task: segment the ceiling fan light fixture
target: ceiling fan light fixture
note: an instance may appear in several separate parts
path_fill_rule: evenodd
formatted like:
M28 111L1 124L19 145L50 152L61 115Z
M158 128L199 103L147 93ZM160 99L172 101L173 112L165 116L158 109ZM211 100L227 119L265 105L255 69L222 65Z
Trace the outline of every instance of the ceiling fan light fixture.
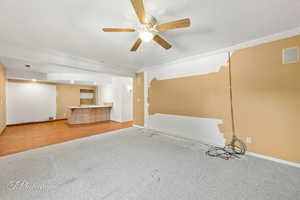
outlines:
M156 18L151 15L149 15L145 12L144 5L144 0L130 0L133 7L136 15L141 25L136 28L103 28L101 29L105 32L137 32L139 33L139 37L136 41L133 46L130 50L132 52L136 52L143 42L149 42L152 40L162 47L167 50L171 48L173 46L170 44L159 35L160 32L182 28L186 28L191 26L191 20L188 18L178 20L160 24L158 24Z
M139 33L139 35L140 39L144 42L150 42L153 38L154 36L152 32L147 31L143 31Z

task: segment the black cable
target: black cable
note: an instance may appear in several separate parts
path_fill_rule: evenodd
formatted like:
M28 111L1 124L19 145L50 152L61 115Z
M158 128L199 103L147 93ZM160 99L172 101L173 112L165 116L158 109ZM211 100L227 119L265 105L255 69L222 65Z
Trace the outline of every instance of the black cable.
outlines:
M231 158L240 158L241 155L245 155L247 149L245 143L239 139L235 136L234 136L232 140L229 144L224 147L220 147L212 146L206 153L206 155L213 157L218 157L223 159L228 160Z
M240 158L239 154L240 155L244 155L246 152L247 148L244 142L237 137L236 134L235 130L234 113L233 104L232 85L232 80L231 61L231 57L230 52L228 52L229 62L229 78L230 96L231 116L231 121L233 136L231 141L224 147L220 147L212 146L206 153L206 155L213 157L218 157L223 159L228 160L231 158Z
M236 134L235 133L235 125L234 118L233 103L232 87L232 77L231 62L231 57L230 52L228 52L229 62L229 80L230 98L231 114L231 120L232 124L231 122L232 126L233 136L234 138Z

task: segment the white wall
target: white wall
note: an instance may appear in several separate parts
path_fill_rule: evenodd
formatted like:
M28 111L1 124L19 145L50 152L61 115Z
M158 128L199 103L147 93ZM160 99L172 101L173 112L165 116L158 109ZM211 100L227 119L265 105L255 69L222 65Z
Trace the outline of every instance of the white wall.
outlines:
M111 119L118 122L132 121L133 119L133 107L132 86L133 82L132 78L114 77L112 81L112 97L113 107L111 115Z
M99 98L99 104L103 104L105 102L113 102L113 93L112 84L108 84L104 85L98 86L99 90L98 95L99 95L98 100Z
M81 72L83 73L48 73L47 76L47 80L52 81L58 81L63 80L61 81L68 80L72 80L80 82L88 82L92 84L95 83L102 85L100 84L111 84L113 75L111 75L96 73L87 73Z
M56 86L52 85L29 83L25 83L7 82L6 90L7 92L6 98L7 106L7 124L15 124L28 122L32 122L45 121L49 119L49 117L56 117Z
M122 121L124 122L128 121L132 121L133 119L133 89L132 83L133 85L133 80L130 78L125 81L123 85L124 86L122 92L123 99L122 106Z
M112 83L112 88L113 94L112 92L113 107L111 111L111 120L119 122L122 122L122 84L121 84L119 79L117 78L113 78Z
M189 117L185 116L171 115L162 114L148 115L148 103L149 102L145 101L145 127L148 128L161 131L182 137L198 140L209 144L220 145L220 146L224 145L225 141L223 134L218 130L218 124L222 124L224 122L219 119L213 119ZM204 57L195 58L188 60L176 62L170 64L154 67L153 69L149 69L145 71L145 99L149 98L148 97L148 89L150 85L151 80L155 78L159 80L163 80L167 79L197 75L206 74L211 72L215 72L219 71L222 66L228 66L228 53L223 53L221 54Z

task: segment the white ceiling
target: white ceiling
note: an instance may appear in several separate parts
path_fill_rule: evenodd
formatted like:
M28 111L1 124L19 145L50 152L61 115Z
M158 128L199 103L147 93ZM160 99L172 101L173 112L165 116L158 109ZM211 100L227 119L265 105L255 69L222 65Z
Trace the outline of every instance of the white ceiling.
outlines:
M0 57L1 62L6 66L6 77L9 79L34 80L33 79L40 81L53 82L62 83L66 83L71 84L72 81L74 84L87 85L104 85L111 84L113 78L118 77L112 75L92 72L85 70L74 69L68 66L52 65L34 62L30 62L16 59L12 58ZM29 68L25 67L28 63L30 66Z
M192 28L170 31L160 34L174 46L171 50L166 51L153 42L142 44L141 48L135 53L129 51L138 36L137 33L105 33L100 30L104 27L136 27L138 22L129 0L49 0L45 1L37 0L0 0L0 41L26 47L57 51L70 55L92 60L107 66L112 66L120 69L137 70L145 67L157 65L183 58L223 48L276 33L300 27L300 0L144 0L146 11L157 18L159 22L166 22L188 17L192 19Z
M38 62L21 60L12 58L2 57L0 56L1 63L3 63L8 69L19 70L29 71L41 73L46 73L44 74L51 73L74 73L87 74L92 73L87 71L74 68L71 68L66 66L62 66L56 65L46 64L42 62ZM30 65L30 68L27 68L26 65Z

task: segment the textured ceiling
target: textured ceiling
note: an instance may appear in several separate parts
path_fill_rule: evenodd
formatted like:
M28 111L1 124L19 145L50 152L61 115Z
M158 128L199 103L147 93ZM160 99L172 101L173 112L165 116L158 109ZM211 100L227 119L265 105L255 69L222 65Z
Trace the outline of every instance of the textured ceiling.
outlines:
M100 30L104 27L137 27L138 21L129 0L53 0L49 1L33 0L22 1L18 0L0 0L0 41L17 44L22 46L53 50L76 56L94 60L107 65L137 70L141 68L165 63L186 57L219 49L272 34L292 29L300 26L300 0L294 0L185 0L144 0L145 8L148 13L156 17L159 22L166 22L188 17L192 19L192 27L187 29L169 31L161 34L164 38L172 44L173 48L167 51L163 49L154 42L144 43L136 53L129 51L138 36L138 33L105 33Z

